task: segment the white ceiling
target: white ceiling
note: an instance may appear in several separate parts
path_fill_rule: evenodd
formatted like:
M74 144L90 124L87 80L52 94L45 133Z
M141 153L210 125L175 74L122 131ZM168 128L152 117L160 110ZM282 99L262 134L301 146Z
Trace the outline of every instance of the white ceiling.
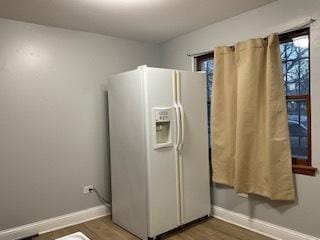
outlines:
M120 37L151 42L162 42L204 26L236 15L274 1L275 0L0 0L0 17L40 24L70 29L98 33Z

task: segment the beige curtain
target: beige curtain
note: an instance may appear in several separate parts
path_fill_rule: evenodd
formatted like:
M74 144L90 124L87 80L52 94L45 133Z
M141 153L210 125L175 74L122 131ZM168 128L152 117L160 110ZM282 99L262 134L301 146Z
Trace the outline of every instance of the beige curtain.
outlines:
M279 49L278 35L271 34L267 39L254 39L239 43L232 47L219 47L215 49L215 67L212 100L212 106L213 180L217 183L233 186L237 193L255 193L276 200L293 200L295 196L293 182L291 157L286 106L282 74L282 68Z

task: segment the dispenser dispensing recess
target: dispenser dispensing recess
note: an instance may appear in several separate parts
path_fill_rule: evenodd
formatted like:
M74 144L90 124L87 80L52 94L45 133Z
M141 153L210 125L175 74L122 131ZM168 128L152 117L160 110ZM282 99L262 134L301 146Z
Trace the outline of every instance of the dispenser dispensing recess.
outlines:
M172 139L172 109L171 107L165 108L161 107L163 108L152 108L153 116L153 148L156 149L173 146Z

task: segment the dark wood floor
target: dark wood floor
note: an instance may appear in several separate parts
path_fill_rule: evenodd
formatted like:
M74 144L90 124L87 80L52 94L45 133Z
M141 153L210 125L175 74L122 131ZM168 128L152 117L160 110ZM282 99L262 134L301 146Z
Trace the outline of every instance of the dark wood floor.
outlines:
M266 237L231 224L222 221L214 218L208 218L168 234L164 235L161 239L172 240L271 240L271 238ZM79 231L83 233L92 240L139 240L137 238L116 225L112 223L110 216L108 216L80 224L44 234L34 240L52 240Z

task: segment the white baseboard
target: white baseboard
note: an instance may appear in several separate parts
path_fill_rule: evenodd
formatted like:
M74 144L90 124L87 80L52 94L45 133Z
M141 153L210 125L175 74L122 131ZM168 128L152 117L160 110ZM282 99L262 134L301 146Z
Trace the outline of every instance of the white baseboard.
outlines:
M309 235L304 234L290 229L272 224L258 219L248 217L248 216L228 210L217 206L212 206L212 212L214 217L222 220L239 226L247 229L264 235L278 240L320 240L319 238Z
M0 232L0 240L12 240L21 238L33 235L47 232L78 224L87 221L108 215L110 214L110 208L102 205L99 206L71 213L64 215L43 220L33 223L21 226L8 229Z
M52 218L29 224L5 230L0 232L0 240L12 240L21 238L39 233L43 233L59 229L84 222L101 217L105 216L110 214L110 208L103 205L64 215ZM320 240L320 238L308 235L286 228L279 226L257 219L248 217L248 216L225 209L217 206L213 206L212 209L214 217L264 235L279 240Z

